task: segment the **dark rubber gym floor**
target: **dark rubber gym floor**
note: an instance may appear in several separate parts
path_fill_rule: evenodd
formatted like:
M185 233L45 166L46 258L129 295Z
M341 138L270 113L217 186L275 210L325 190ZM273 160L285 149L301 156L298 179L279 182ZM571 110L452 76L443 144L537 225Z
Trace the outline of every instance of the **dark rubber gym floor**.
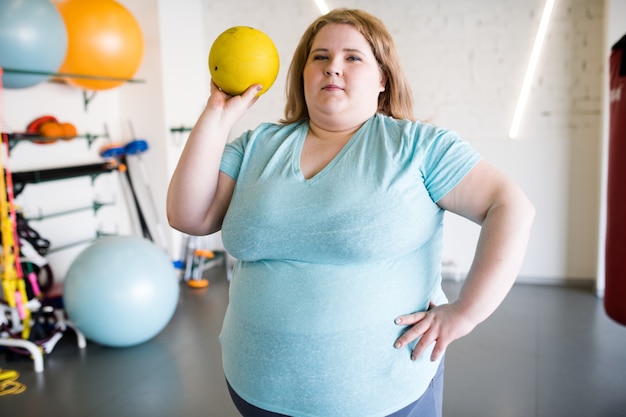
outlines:
M447 354L444 399L444 417L626 417L626 328L607 319L601 301L588 290L580 288L517 284L499 310L472 333L451 346ZM82 352L76 345L76 338L69 332L50 354L44 356L45 370L35 374L32 361L26 357L16 357L0 350L0 368L15 370L20 373L18 381L26 386L24 393L0 396L0 416L5 417L142 417L198 417L235 417L239 415L230 402L221 368L220 348L217 338L227 302L228 282L221 266L206 271L211 284L205 291L193 290L183 284L179 305L173 319L159 335L144 344L128 348L106 348L90 342ZM445 281L445 289L450 299L456 297L461 284Z

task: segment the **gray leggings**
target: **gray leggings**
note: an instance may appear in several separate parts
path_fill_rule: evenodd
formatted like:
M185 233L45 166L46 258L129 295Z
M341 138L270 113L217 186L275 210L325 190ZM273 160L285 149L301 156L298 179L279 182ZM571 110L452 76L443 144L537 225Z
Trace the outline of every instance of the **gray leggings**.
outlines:
M391 414L386 417L442 417L443 388L444 374L444 360L442 360L437 372L426 391L419 399L406 407L398 411ZM227 381L228 388L233 402L243 417L290 417L285 415L276 413L259 408L245 401L235 392Z

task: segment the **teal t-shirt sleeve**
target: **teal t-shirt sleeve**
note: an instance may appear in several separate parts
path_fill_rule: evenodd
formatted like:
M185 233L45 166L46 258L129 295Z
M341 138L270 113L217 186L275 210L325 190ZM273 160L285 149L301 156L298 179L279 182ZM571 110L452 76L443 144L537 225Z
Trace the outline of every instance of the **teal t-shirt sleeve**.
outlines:
M251 133L250 130L239 137L225 145L224 153L223 153L220 165L220 170L236 181L239 175L240 169L243 161L245 148L246 144Z
M475 150L471 146L467 141L460 139L456 132L443 129L436 129L436 133L432 136L422 164L422 174L424 178L424 183L433 201L437 202L457 185L467 174L481 158L481 155Z

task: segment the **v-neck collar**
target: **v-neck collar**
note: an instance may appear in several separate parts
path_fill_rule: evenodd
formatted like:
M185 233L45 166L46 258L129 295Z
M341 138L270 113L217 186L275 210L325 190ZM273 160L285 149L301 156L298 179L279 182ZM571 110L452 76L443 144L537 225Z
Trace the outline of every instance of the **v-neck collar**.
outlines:
M339 151L324 168L310 178L306 178L302 172L301 167L301 156L305 140L309 131L309 123L307 122L301 125L295 151L293 154L295 170L300 180L308 184L313 184L320 178L326 175L327 172L332 170L335 165L342 159L344 154L348 152L349 150L361 135L361 132L364 126L371 120L369 119L358 128Z

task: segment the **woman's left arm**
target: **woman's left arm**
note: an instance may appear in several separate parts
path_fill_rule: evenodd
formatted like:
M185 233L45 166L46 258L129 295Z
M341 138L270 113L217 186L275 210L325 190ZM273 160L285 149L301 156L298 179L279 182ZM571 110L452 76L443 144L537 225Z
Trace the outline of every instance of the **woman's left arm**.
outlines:
M434 307L427 311L400 316L396 320L396 325L411 326L396 342L395 347L400 348L422 336L412 352L412 358L418 358L431 343L436 343L430 360L436 360L451 342L469 333L477 325L489 317L502 302L514 283L524 258L535 213L535 208L519 187L500 171L485 161L481 161L470 171L458 185L438 202L439 207L460 215L482 226L474 258L458 299L450 303Z

